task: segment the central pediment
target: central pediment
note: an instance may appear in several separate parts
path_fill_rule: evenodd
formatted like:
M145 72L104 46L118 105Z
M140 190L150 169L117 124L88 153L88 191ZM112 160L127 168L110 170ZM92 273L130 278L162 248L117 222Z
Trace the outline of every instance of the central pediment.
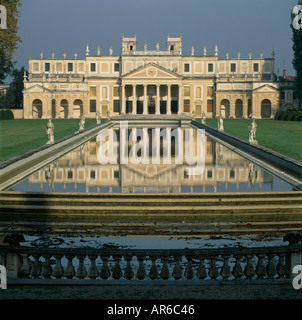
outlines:
M122 79L157 79L174 80L178 80L182 79L182 76L176 73L162 67L154 63L150 63L145 66L140 67L122 76Z

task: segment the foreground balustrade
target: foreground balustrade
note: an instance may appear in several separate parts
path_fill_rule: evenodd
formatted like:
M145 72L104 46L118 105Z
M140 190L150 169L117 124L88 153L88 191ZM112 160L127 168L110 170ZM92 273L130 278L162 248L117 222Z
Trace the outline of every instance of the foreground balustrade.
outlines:
M7 266L9 278L81 279L118 280L122 279L131 280L204 280L215 279L219 280L226 279L230 280L237 279L277 279L290 277L293 260L293 256L297 255L301 256L301 246L290 247L246 248L168 250L150 250L114 249L110 250L106 249L75 249L49 248L45 249L14 247L5 246L0 248L1 263Z

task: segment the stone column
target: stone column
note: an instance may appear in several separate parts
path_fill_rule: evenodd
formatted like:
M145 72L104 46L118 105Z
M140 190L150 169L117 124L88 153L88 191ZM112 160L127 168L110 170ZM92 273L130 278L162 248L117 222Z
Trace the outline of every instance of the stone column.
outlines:
M178 93L178 113L179 115L182 111L182 88L179 84L178 88L179 92Z
M248 117L248 100L246 96L244 96L243 103L243 118L247 119Z
M166 94L168 94L167 99L167 106L166 111L167 109L167 114L171 114L171 85L169 85L171 84L167 85L168 89L168 93Z
M133 91L132 89L133 94L132 109L132 114L136 114L137 102L136 89L136 85L133 85Z
M121 114L125 114L126 113L125 110L126 112L125 108L126 110L125 101L125 85L122 85L122 92L121 107Z
M160 85L156 85L156 114L160 114Z
M147 107L147 85L144 84L144 101L143 110L143 114L148 114Z

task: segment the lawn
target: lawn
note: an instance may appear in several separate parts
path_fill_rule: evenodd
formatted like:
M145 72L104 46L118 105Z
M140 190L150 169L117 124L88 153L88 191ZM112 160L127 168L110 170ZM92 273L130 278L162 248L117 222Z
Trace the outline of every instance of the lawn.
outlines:
M46 133L45 127L49 119L18 119L14 120L0 120L0 161L3 161L45 144L48 140L48 137ZM79 119L54 119L53 121L54 127L54 136L55 140L71 134L79 130ZM85 128L91 127L96 124L96 119L86 119Z
M48 139L45 129L48 119L18 119L16 120L4 120L0 121L0 161L3 161L45 144ZM256 138L259 144L298 160L302 161L302 123L289 121L261 120L256 120L257 128ZM251 122L251 119L224 119L224 125L225 131L231 134L239 137L248 140L248 127ZM54 119L53 121L55 128L55 140L78 131L79 127L79 119ZM86 119L85 128L91 127L96 124L96 119ZM217 119L206 119L207 125L217 128Z
M256 137L258 144L293 158L302 161L302 122L292 121L284 121L257 119L256 122L257 126ZM251 119L224 119L224 130L228 133L246 140L249 138L249 132L248 127L251 122ZM217 119L207 119L206 124L215 128L217 128Z

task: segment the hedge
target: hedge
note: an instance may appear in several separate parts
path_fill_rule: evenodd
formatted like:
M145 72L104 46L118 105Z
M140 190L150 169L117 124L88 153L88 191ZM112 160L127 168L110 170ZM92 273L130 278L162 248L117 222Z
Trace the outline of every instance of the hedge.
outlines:
M13 112L10 110L0 110L0 120L13 120L14 118Z
M275 120L290 121L302 121L302 110L294 110L290 109L292 110L278 110L275 115Z

